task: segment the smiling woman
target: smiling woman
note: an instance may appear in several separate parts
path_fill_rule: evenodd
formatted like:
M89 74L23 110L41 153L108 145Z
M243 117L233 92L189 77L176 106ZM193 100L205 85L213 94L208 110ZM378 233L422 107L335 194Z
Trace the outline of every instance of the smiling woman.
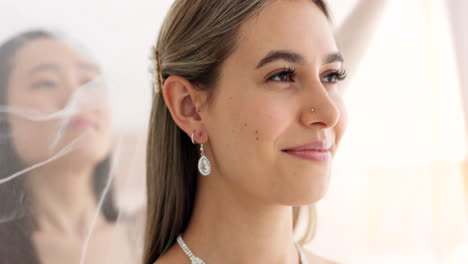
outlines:
M148 208L144 263L332 263L310 252L305 252L293 238L299 208L319 201L327 192L332 162L346 127L347 115L337 84L347 76L343 68L343 58L336 45L329 19L329 14L325 2L308 0L198 1L178 0L173 5L162 27L155 49L156 74L158 81L153 100L148 144L147 171ZM313 230L314 224L311 218L309 230Z

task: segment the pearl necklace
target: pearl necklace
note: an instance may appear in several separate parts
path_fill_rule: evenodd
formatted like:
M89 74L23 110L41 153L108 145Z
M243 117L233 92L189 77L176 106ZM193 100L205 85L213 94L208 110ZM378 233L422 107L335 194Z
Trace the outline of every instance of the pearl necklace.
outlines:
M181 235L177 236L177 241L179 245L188 258L191 260L191 264L206 264L202 259L194 255L193 253L183 240ZM300 264L308 264L307 257L306 259L304 252L301 250L300 246L296 243L295 245L298 251L300 258Z

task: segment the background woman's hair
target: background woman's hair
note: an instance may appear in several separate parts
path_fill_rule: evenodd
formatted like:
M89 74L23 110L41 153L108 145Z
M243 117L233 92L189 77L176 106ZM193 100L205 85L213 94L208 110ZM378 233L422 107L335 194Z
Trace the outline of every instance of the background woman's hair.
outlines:
M40 262L32 240L32 235L37 227L31 205L26 188L23 175L0 185L0 263L38 264ZM42 30L32 30L17 35L5 42L0 47L0 105L6 105L7 91L10 75L13 67L16 54L23 46L34 40L46 38L59 39L55 34ZM10 137L10 128L6 117L6 113L0 115L0 136L5 136L0 143L0 179L4 178L25 168L16 152ZM93 182L93 191L96 197L96 203L103 193L109 176L110 168L110 157L107 157L97 165L94 171ZM115 222L118 216L118 212L114 204L113 197L113 189L111 185L102 204L101 210L106 220L110 222Z
M231 55L236 46L239 28L246 19L255 15L265 6L274 0L176 0L172 6L161 28L157 44L154 51L155 62L155 80L160 92L154 94L149 127L149 132L147 148L147 197L148 201L145 238L144 259L144 264L151 264L167 251L174 243L178 235L183 232L187 226L192 213L197 185L197 175L196 164L198 157L196 146L192 144L189 138L174 122L163 99L161 89L165 79L172 75L181 76L195 84L201 89L212 92L220 73L220 67L227 57ZM315 229L315 219L309 219L305 234L301 240L307 240L311 238ZM329 18L329 13L325 3L320 0L312 0L322 11ZM298 222L299 208L294 208L294 226Z

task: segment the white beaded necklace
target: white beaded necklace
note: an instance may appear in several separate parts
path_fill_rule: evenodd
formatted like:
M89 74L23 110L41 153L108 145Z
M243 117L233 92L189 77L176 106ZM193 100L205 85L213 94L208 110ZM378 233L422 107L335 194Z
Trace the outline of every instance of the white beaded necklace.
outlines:
M183 240L181 235L180 234L177 238L177 241L179 245L188 258L191 260L191 264L206 264L202 259L194 255L193 253ZM295 244L296 247L299 253L300 259L300 264L308 264L307 258L305 256L303 252L298 244Z

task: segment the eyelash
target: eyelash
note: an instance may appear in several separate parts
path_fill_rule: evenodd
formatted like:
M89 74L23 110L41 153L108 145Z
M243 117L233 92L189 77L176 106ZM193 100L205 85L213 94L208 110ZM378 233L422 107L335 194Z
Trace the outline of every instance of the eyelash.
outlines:
M274 74L267 79L267 81L274 81L285 82L282 80L272 80L276 77L285 74L292 77L293 79L296 75L296 71L293 67L289 66L284 68L279 72ZM292 81L287 81L290 82ZM293 80L294 82L294 79Z
M339 71L334 71L324 77L325 78L332 76L333 76L337 79L333 82L330 83L334 83L338 83L337 82L345 80L347 75L346 70L342 68L343 69L337 70Z
M45 89L49 88L53 88L57 86L57 83L54 81L46 80L42 80L44 81L39 81L33 84L33 88L39 89L43 88Z
M296 71L294 67L288 66L289 67L285 68L281 71L275 74L274 74L267 79L267 81L289 82L293 82L295 77L296 77ZM335 81L330 82L332 83L336 83L340 81L342 81L346 79L347 74L345 69L339 69L341 70L336 70L330 73L320 79L323 81L323 78L332 77L332 76L336 78ZM291 78L288 78L288 81L282 80L273 80L274 78L285 74L286 74Z

